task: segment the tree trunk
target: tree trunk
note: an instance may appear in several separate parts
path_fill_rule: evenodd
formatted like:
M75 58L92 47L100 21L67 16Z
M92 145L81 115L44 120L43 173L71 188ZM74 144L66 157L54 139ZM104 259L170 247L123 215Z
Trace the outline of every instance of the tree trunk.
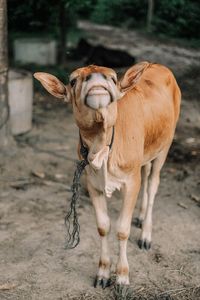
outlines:
M7 1L5 0L0 0L0 149L1 151L2 147L7 146L11 138L8 121L9 119L8 92L8 60L7 39Z
M65 5L66 5L65 1L61 0L60 0L59 11L59 23L60 33L59 31L60 37L60 63L64 65L65 65L66 59L66 38L67 28L66 13L66 9Z
M150 32L152 31L152 22L153 16L154 4L154 0L148 0L148 4L147 19L147 31Z

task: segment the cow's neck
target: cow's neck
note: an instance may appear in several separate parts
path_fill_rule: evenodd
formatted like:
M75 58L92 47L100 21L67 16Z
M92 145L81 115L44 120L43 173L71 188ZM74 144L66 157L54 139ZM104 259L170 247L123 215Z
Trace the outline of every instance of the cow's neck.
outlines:
M108 160L108 155L114 139L114 126L107 128L105 128L102 123L102 125L99 124L95 130L94 129L90 130L80 130L80 134L81 142L88 150L88 159L90 166L94 168L95 169L100 169L105 161Z

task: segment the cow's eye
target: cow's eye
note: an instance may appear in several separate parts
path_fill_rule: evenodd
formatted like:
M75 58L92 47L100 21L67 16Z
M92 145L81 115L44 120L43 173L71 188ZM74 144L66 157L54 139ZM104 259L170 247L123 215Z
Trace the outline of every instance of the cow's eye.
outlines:
M111 77L111 78L116 85L117 81L115 77Z
M70 81L71 88L72 86L73 88L76 83L77 79L75 78L71 80Z

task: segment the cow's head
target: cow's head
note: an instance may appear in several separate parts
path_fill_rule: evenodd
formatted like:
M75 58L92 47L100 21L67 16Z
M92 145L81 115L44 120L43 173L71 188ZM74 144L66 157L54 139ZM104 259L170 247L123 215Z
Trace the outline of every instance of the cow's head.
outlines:
M61 99L72 104L75 118L79 128L85 130L93 128L98 123L103 123L105 127L110 127L114 125L117 115L117 108L116 101L120 96L120 90L119 92L117 77L115 71L109 68L92 65L91 66L80 68L71 73L69 80L69 84L65 85L58 79L54 76L46 73L40 72L34 74L34 77L40 81L47 91L56 97Z

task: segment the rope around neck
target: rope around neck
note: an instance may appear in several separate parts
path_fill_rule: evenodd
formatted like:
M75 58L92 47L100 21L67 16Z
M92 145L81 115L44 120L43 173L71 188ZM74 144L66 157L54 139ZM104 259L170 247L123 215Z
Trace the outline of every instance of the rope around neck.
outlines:
M75 171L73 181L72 188L72 197L69 211L65 217L65 225L67 229L67 232L65 249L72 249L76 247L79 244L80 240L80 235L79 237L80 230L80 226L78 221L78 217L76 209L76 205L78 201L80 194L80 189L81 187L80 182L80 178L83 171L88 163L88 161L84 159L85 160L82 160L77 163L77 167Z
M81 187L80 182L80 178L85 167L89 164L88 159L88 149L84 144L79 131L80 143L80 153L83 158L84 159L77 162L77 166L74 174L73 183L71 188L72 190L72 197L69 211L65 217L65 224L67 231L65 247L65 249L72 249L76 247L79 244L80 240L80 226L78 221L78 217L76 209L76 206L80 196L80 189ZM111 142L109 146L110 150L111 149L114 139L114 126L113 128Z

